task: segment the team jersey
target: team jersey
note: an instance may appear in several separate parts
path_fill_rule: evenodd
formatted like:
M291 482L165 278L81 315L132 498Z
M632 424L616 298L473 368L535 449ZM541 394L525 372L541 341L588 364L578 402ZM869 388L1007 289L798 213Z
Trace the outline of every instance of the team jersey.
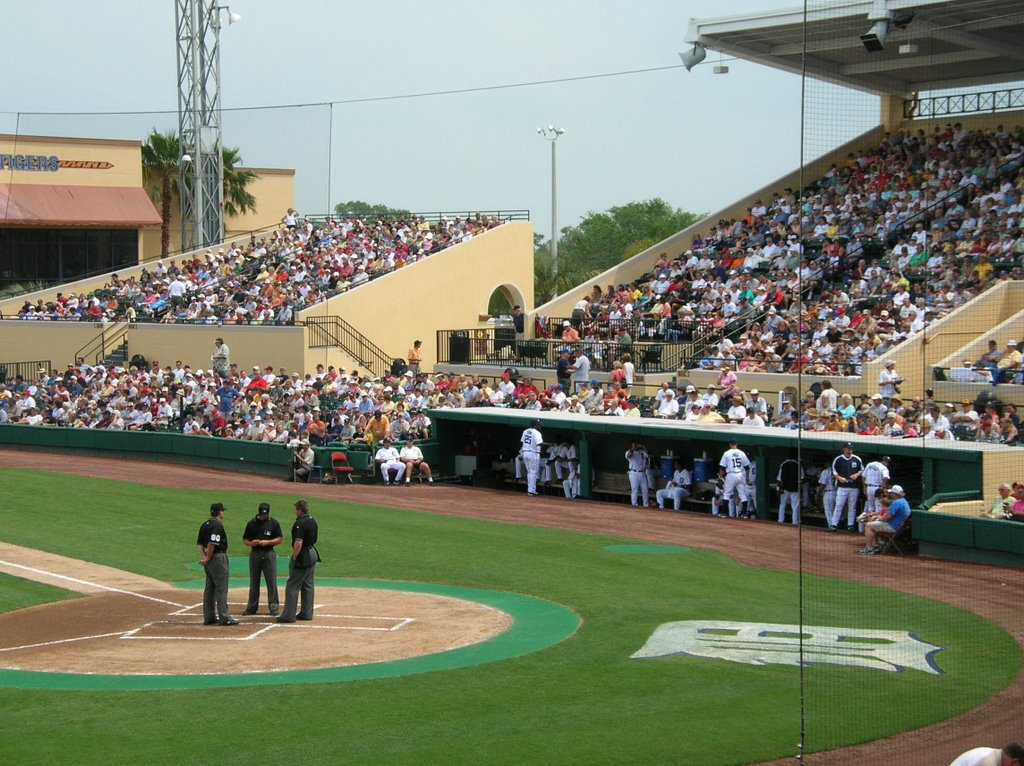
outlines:
M844 454L840 454L833 462L832 467L833 472L836 477L841 477L849 480L853 475L863 471L863 464L860 458L854 454L848 457Z
M634 471L645 471L649 462L649 458L647 452L641 449L627 451L626 458L629 464L629 470Z
M879 461L873 461L864 467L863 477L867 486L882 487L890 477L889 471L885 464Z
M777 477L777 480L780 484L783 490L792 492L800 490L800 485L802 473L799 462L794 459L788 459L781 464Z
M207 520L201 525L197 539L197 545L202 546L205 550L208 545L214 545L218 552L226 552L228 548L228 543L226 534L222 523L214 517Z
M724 468L727 474L735 474L742 475L750 466L750 462L746 454L741 450L737 448L733 448L726 451L723 455L720 461L720 467Z
M523 431L521 438L522 452L525 453L540 454L543 438L540 431L534 428L529 428Z

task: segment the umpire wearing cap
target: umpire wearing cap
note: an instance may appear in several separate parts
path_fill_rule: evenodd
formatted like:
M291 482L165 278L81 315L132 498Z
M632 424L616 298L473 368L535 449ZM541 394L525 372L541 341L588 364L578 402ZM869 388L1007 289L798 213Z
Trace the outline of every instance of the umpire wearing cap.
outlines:
M200 556L199 563L204 567L206 575L203 604L204 618L204 625L237 625L238 621L231 617L227 601L229 570L227 556L228 542L222 521L226 508L220 502L210 505L210 518L201 525L197 539L197 545Z
M277 572L276 547L283 539L280 523L270 515L270 505L265 502L259 504L256 516L248 522L243 534L243 543L250 548L249 559L249 571L250 581L247 605L243 615L257 615L260 595L261 578L265 579L267 587L267 599L270 615L277 616L279 607L279 598L277 582Z
M318 539L318 525L309 512L308 502L300 498L294 505L296 520L291 530L292 538L291 558L289 562L289 574L285 591L285 604L283 614L276 619L277 623L293 623L297 620L313 620L315 588L314 577L315 565L321 560L315 545ZM301 608L298 607L301 595Z

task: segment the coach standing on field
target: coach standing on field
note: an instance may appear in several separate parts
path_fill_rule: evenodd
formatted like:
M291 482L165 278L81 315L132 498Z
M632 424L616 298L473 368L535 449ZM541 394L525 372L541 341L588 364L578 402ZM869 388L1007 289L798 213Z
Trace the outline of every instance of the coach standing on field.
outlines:
M297 620L313 620L315 588L314 583L315 564L320 561L319 553L315 547L318 537L318 526L315 520L310 516L307 501L300 499L294 505L296 520L292 527L292 547L286 591L284 613L276 619L278 623L293 623ZM301 610L296 614L299 603L301 593Z
M283 539L281 527L277 520L270 516L270 505L265 502L259 504L256 516L247 523L243 536L243 543L250 548L249 559L249 570L250 580L247 606L243 614L254 615L258 613L261 579L265 579L267 587L267 602L271 616L277 616L279 607L279 595L277 583L277 574L276 547Z
M201 525L197 539L197 545L200 557L199 563L204 567L206 575L203 606L204 612L204 625L237 625L238 621L231 617L227 601L229 570L227 556L228 542L222 521L225 509L223 503L213 503L210 508L210 518Z
M833 516L829 521L829 529L834 532L838 527L843 508L847 508L848 530L852 532L857 532L856 520L860 490L860 485L864 467L862 460L857 456L853 454L853 444L848 442L843 445L843 452L833 460L832 471L837 485L836 500Z

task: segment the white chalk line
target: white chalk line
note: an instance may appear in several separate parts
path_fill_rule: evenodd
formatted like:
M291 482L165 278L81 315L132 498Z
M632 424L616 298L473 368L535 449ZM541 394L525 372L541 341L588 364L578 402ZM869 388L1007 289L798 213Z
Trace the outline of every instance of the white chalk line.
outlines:
M35 574L49 577L64 581L92 587L109 592L133 596L142 599L177 607L184 607L182 604L164 599L110 586L57 573L7 561L0 560L0 565L6 566Z
M123 637L125 630L116 632L69 638L37 643L8 647L0 648L0 652L7 652L52 646L82 641L114 637Z

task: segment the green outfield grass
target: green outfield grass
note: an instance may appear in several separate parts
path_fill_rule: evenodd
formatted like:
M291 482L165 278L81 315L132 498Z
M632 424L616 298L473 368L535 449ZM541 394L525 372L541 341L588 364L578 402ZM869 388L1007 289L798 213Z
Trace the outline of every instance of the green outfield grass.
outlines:
M682 656L643 660L629 659L660 623L690 619L796 623L798 616L798 575L742 566L716 551L693 549L642 556L604 549L636 540L317 500L311 508L321 527L322 576L434 582L527 594L568 606L583 622L574 636L546 650L478 667L370 681L237 689L107 693L3 689L0 693L0 762L189 764L311 761L368 764L740 764L792 755L799 740L800 668L776 665L754 666ZM805 668L807 748L812 751L878 738L956 715L979 704L1007 685L1021 664L1017 645L1002 629L968 612L867 584L803 576L805 621L809 624L904 630L946 649L937 656L945 675L824 666ZM106 564L171 582L194 581L195 535L211 501L224 501L232 554L243 555L240 532L260 501L268 499L284 527L293 497L158 488L45 473L0 469L6 500L0 507L0 540ZM52 599L50 590L32 586L11 598L5 578L3 608ZM215 647L197 647L197 669L216 662ZM126 473L145 468L126 462Z
M12 611L24 607L78 597L78 594L54 587L11 576L0 574L0 612Z

